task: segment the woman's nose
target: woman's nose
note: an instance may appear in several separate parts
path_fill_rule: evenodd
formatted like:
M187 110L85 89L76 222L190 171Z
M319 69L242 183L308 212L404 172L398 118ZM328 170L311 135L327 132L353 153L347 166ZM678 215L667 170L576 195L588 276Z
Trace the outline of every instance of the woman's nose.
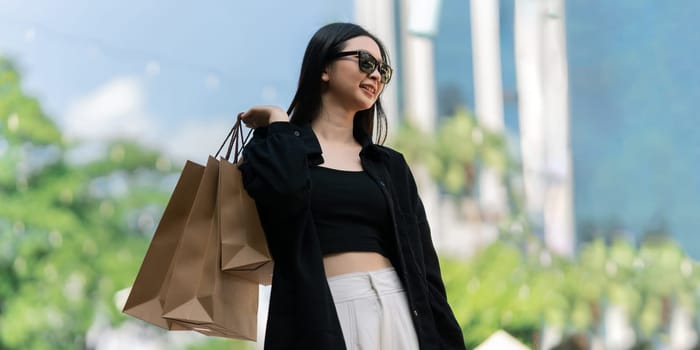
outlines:
M379 81L381 81L381 75L379 72L379 71L378 67L374 69L369 75L370 78Z

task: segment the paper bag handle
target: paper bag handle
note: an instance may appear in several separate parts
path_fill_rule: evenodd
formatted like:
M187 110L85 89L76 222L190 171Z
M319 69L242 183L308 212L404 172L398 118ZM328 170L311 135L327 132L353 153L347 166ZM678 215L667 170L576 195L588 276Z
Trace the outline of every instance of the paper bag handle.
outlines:
M234 160L233 158L233 163L237 163L239 161L239 157L253 130L251 128L248 132L244 137L242 131L242 126L240 117L238 117L232 128L219 148L215 155L216 159L228 141L229 143L226 154L224 158L228 161L230 161L230 157L235 146L235 152L233 152Z

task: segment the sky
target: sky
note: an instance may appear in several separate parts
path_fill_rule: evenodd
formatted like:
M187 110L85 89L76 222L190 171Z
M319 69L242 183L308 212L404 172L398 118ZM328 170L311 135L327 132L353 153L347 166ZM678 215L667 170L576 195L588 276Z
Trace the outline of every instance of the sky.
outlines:
M46 111L71 139L85 140L85 144L115 136L130 136L163 150L176 158L204 161L220 144L238 113L255 104L275 104L286 108L294 92L306 43L319 27L332 21L351 21L353 17L352 1L295 0L223 1L176 2L163 0L147 1L130 0L106 2L79 0L62 1L34 0L0 0L0 55L12 58L22 73L24 90L38 98Z

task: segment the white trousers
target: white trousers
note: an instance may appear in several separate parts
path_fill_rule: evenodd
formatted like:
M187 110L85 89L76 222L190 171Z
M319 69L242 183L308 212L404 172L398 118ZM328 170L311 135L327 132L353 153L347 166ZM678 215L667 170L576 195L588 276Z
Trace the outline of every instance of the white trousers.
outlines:
M406 295L401 282L393 267L375 271L344 274L327 278L337 311L345 342L348 350L418 350L419 346Z

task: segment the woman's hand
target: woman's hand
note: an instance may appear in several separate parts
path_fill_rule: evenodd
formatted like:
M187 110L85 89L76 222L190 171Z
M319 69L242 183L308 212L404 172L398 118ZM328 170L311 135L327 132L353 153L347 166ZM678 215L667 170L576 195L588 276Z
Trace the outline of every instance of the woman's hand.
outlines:
M286 112L278 106L254 106L247 111L239 114L239 117L247 127L252 128L265 127L274 122L282 121L284 122L288 122L289 118Z

